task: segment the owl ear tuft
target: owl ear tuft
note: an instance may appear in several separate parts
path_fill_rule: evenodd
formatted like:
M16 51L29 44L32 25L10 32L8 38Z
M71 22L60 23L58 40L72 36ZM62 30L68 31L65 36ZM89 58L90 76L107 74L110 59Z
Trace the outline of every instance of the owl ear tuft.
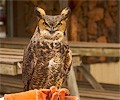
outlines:
M40 16L40 18L44 16L45 15L46 15L45 11L41 8L37 7L35 7L34 11L39 18Z
M64 19L68 18L71 12L71 9L68 7L66 7L66 8L62 10L61 15L63 16L63 20Z

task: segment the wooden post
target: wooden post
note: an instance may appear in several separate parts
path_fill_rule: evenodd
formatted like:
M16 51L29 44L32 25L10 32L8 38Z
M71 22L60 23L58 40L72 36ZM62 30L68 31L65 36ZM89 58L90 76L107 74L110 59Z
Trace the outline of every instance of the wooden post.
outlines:
M120 34L120 6L120 1L118 0L118 14L119 12L118 17L118 22L119 20L118 25L118 34ZM120 41L120 35L119 35L118 39L119 37L119 43Z
M0 74L0 83L2 83L1 76ZM0 84L0 91L2 89Z
M7 16L7 28L6 26L7 32L7 36L12 37L13 37L14 29L14 27L13 22L14 24L13 20L14 16L13 15L13 0L7 0L7 5L6 3L7 8L6 6L7 10L6 8Z
M71 66L71 70L70 70L67 82L69 90L70 90L70 94L76 96L77 96L78 99L76 100L80 100L80 97L77 84L75 75L73 66Z

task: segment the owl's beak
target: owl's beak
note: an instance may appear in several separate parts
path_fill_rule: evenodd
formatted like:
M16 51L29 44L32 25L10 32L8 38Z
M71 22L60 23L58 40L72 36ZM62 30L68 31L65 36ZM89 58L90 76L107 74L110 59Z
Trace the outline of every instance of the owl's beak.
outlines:
M54 34L55 32L54 27L51 27L50 32L50 34Z

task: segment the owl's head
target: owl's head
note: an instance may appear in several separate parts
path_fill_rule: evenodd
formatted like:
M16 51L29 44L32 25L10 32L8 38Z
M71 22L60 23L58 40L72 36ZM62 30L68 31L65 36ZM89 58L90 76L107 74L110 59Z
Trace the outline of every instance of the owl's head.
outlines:
M45 39L56 40L61 39L65 37L65 32L67 24L67 20L69 16L71 11L69 10L71 9L67 8L63 9L60 15L50 16L51 15L46 15L45 11L42 9L38 7L36 7L35 10L36 13L39 18L38 26L41 37Z

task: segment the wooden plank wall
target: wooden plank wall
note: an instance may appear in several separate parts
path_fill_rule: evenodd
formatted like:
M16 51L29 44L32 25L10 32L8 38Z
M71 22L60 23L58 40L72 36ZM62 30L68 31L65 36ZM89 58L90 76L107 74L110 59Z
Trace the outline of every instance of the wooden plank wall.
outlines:
M73 41L80 41L97 42L119 42L118 35L119 37L118 28L118 0L76 0L70 0L69 3L70 6L72 11L71 18L70 30L69 39Z
M120 60L119 62L113 63L112 62L110 63L96 64L94 64L90 65L90 71L93 76L94 76L97 81L101 83L114 84L119 84L120 86Z

